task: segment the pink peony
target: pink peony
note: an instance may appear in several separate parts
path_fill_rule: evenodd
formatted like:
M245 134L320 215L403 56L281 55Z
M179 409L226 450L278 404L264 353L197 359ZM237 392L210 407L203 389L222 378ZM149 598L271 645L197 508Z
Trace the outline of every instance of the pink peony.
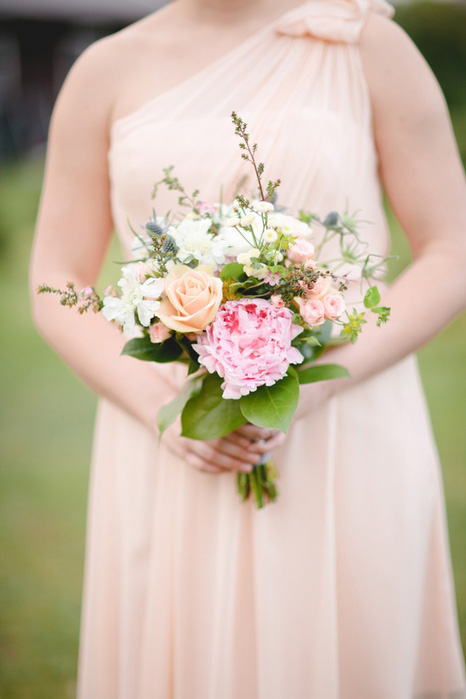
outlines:
M288 259L295 263L305 263L310 260L314 257L315 250L313 244L309 242L303 238L298 238L295 243L290 246L287 253Z
M264 385L272 385L285 376L289 363L300 363L303 359L301 353L291 346L291 341L302 331L301 327L292 323L292 311L287 308L276 308L269 301L262 299L244 299L227 302L221 307L212 323L200 337L198 343L193 346L199 354L199 361L211 373L217 372L224 380L222 386L224 399L238 399Z
M343 298L340 294L332 293L324 297L323 302L326 319L334 320L343 314L345 310L345 302Z
M303 319L309 326L314 327L318 326L324 323L325 319L325 310L323 302L320 300L306 300L299 298L294 299L296 300L299 306L299 311Z
M163 342L170 337L170 331L162 322L157 322L150 326L149 332L150 340L154 343L159 343Z

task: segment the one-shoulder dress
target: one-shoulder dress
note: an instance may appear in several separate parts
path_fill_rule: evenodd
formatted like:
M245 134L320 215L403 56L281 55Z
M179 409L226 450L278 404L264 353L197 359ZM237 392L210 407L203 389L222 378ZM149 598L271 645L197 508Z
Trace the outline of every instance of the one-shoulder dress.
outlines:
M241 504L235 488L235 474L214 475L196 470L174 456L146 427L105 399L99 403L92 464L78 688L79 699L454 699L466 696L464 663L460 645L440 467L415 358L411 355L375 376L337 394L293 425L275 458L279 476L279 499L258 512L252 502ZM384 0L312 0L283 15L207 67L113 124L108 158L114 223L128 256L132 238L127 219L136 227L149 219L153 206L152 187L169 164L189 192L199 187L205 201L229 200L249 170L240 153L230 116L233 109L246 121L269 179L280 178L279 201L293 213L302 207L324 216L330 210L361 212L363 234L374 252L385 256L390 248L371 120L371 105L357 41L369 12L379 12L390 18L394 11ZM173 206L173 193L160 191L155 203L159 215ZM174 381L182 383L182 365L164 365Z

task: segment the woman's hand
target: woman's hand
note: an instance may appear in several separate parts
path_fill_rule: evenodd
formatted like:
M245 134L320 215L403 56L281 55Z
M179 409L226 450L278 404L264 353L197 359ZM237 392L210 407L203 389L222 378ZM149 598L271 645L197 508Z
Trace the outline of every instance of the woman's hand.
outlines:
M257 464L262 454L269 452L283 443L285 435L279 431L257 427L253 425L245 425L224 437L208 441L193 440L180 436L180 425L176 423L166 431L163 438L170 451L196 469L207 472L218 474L231 471L250 472L255 464Z

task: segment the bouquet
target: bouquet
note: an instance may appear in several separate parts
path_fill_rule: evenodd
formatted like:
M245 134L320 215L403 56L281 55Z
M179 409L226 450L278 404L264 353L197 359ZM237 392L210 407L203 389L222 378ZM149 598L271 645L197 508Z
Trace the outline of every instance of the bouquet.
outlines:
M263 184L264 165L256 160L257 144L251 144L246 123L233 111L232 118L240 142L241 156L254 168L258 189L250 198L238 193L232 202L209 203L200 199L198 190L189 195L169 166L163 172L164 178L154 186L153 199L162 184L177 192L181 214L157 216L153 209L151 219L134 234L133 259L123 264L118 293L110 287L100 296L92 286L78 292L70 281L64 291L41 284L37 292L58 294L63 305L76 306L81 313L90 309L101 313L130 337L122 353L144 361L185 363L188 377L180 394L158 412L158 427L161 435L181 415L182 435L191 439L208 440L224 436L245 423L287 431L297 407L301 384L349 376L345 368L335 364L314 363L329 346L346 342L355 342L364 324L367 309L377 315L377 326L387 321L390 309L380 305L380 294L373 282L381 278L386 259L370 253L358 234L356 217L331 211L323 218L301 209L296 217L277 205L278 180ZM243 501L253 494L257 507L277 498L276 473L272 460L264 458L249 473L239 473L236 486ZM360 297L349 309L344 298L349 284L359 283ZM324 256L327 244L336 240L340 254L329 259Z

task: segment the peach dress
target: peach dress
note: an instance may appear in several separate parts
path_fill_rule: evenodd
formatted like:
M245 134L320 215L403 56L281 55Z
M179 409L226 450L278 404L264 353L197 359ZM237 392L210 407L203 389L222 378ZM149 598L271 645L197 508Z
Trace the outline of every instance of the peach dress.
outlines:
M238 501L234 473L218 476L199 472L176 458L147 429L110 402L100 401L92 468L78 695L82 699L437 699L466 697L439 464L414 355L335 397L294 424L277 455L279 500L260 511ZM247 121L269 178L282 178L279 197L292 211L303 206L324 216L330 209L360 211L368 222L363 231L374 252L387 253L389 245L372 131L370 102L358 46L359 34L370 10L392 16L392 8L381 0L311 0L283 16L198 73L113 124L109 156L114 222L126 249L132 240L126 217L136 226L150 217L152 187L170 163L189 192L199 185L203 199L218 202L221 184L227 201L249 166L242 160L229 114L234 109ZM173 205L172 193L161 192L155 203L159 214ZM181 385L184 368L172 364L165 369Z

